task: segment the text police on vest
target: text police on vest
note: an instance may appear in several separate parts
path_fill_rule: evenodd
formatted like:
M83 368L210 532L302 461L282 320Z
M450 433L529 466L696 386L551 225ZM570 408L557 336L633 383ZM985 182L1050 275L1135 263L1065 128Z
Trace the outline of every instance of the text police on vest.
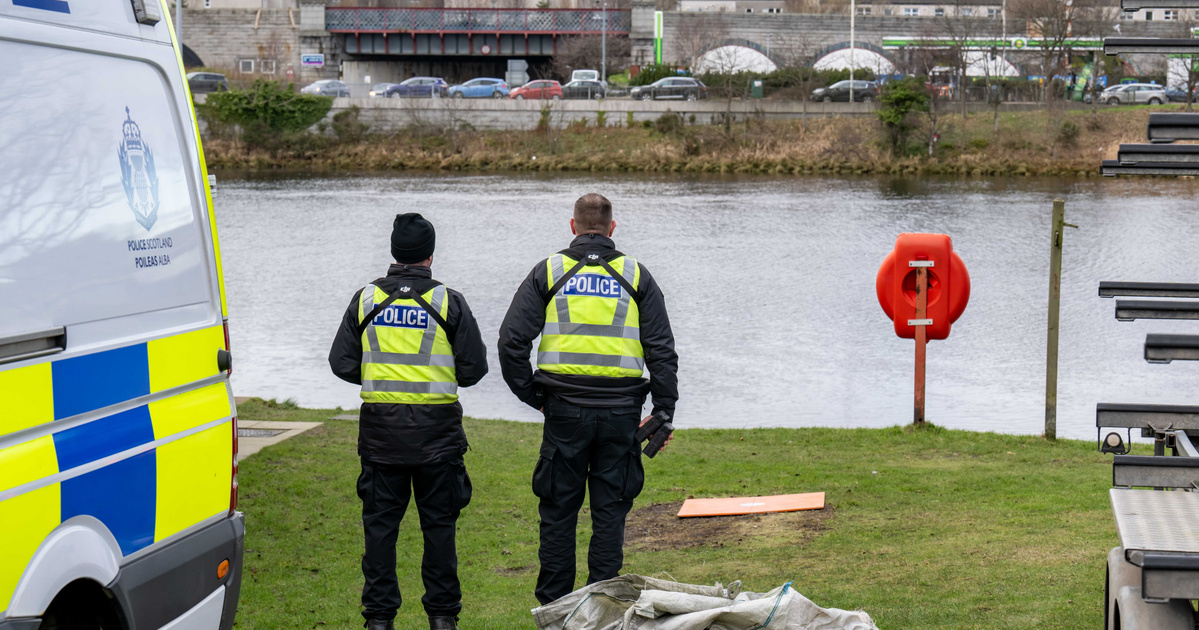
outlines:
M416 306L408 306L390 305L373 320L374 326L382 326L416 328L427 328L428 322L428 314L423 308Z
M564 295L587 296L610 298L619 298L621 294L621 286L617 280L607 276L596 274L577 274L568 280L563 290Z

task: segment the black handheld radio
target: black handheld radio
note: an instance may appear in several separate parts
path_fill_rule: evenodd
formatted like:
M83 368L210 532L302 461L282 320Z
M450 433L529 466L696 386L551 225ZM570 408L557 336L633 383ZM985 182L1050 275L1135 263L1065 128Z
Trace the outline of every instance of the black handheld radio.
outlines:
M653 459L673 433L673 428L669 415L664 412L658 412L653 415L650 420L638 429L635 438L638 443L650 439L642 452L647 456Z

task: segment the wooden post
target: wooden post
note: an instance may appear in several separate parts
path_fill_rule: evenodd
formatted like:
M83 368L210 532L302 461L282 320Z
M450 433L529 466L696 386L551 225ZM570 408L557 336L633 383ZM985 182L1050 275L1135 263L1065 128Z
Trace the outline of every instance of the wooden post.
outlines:
M1051 252L1048 303L1047 366L1044 435L1046 439L1052 441L1056 440L1058 349L1060 310L1060 289L1063 233L1064 227L1064 200L1054 199L1051 230Z
M921 425L925 420L925 377L927 337L927 327L922 323L917 323L915 327L915 342L916 346L915 363L915 388L914 411L914 424ZM927 316L927 305L928 267L921 266L916 268L916 301L915 320L923 322Z

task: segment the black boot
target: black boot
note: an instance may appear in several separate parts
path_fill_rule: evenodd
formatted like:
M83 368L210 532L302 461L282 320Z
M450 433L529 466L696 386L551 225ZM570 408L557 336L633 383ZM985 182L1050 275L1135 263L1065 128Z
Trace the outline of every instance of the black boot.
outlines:
M457 624L456 626L457 617L443 616L429 616L430 630L459 630Z
M366 626L367 630L395 630L394 624L393 620L372 619L367 621Z

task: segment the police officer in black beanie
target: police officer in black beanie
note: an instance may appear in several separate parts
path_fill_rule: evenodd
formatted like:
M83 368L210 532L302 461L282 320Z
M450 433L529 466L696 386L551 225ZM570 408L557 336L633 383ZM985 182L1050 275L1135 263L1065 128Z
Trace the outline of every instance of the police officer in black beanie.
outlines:
M474 385L487 373L486 351L476 321L463 296L432 278L431 269L436 236L432 224L416 212L395 217L391 239L392 264L385 275L354 294L328 356L334 375L362 387L358 447L362 467L356 490L363 503L364 534L362 611L368 630L394 630L393 620L401 603L395 564L397 531L410 499L414 496L424 540L422 575L425 591L422 602L433 630L454 630L462 606L455 545L456 523L460 512L471 500L471 484L462 459L468 447L456 388Z

